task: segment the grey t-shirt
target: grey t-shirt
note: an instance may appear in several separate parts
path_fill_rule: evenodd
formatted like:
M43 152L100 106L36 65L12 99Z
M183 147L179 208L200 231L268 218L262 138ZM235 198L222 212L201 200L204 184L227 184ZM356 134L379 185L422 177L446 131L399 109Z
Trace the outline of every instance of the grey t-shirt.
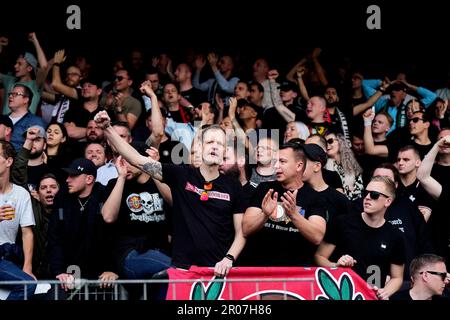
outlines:
M11 192L6 194L0 194L0 206L7 204L11 204L15 209L15 217L11 220L4 220L0 222L0 245L7 243L15 243L19 227L35 226L35 222L31 204L31 200L29 192L20 186L13 184L13 188Z

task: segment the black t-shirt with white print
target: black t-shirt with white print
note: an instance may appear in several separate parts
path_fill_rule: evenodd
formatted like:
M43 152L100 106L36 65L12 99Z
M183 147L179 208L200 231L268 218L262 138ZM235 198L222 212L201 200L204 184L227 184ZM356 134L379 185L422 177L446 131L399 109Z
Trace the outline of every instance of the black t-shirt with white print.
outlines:
M287 190L283 188L278 181L261 183L257 188L250 204L250 207L262 208L262 199L270 189L274 189L278 194L278 205L276 215L269 217L262 229L253 234L248 237L245 252L241 256L241 264L249 266L303 266L312 265L315 251L317 246L305 239L296 227L285 214L284 210L281 206L281 197ZM328 215L324 205L320 199L318 193L309 186L305 184L298 190L297 197L298 212L306 218L315 215L322 217L326 222L328 219Z
M121 265L124 259L132 249L142 253L150 249L158 249L166 253L168 249L168 229L166 217L164 210L165 204L161 195L152 179L150 179L145 183L141 184L134 180L126 180L120 206L118 218L114 225L115 237L114 243L116 260ZM118 179L113 179L109 181L106 190L106 194L110 195Z
M163 182L168 184L172 191L173 203L173 230L172 251L173 263L180 267L188 267L192 265L212 267L224 258L233 242L235 234L233 220L234 214L242 214L245 210L241 203L241 198L242 187L237 179L226 175L220 174L218 178L211 181L212 187L208 194L208 200L201 200L201 195L205 188L205 180L198 169L185 165L162 164Z
M347 254L354 258L358 262L351 268L366 281L377 270L370 266L378 266L381 277L380 283L383 288L387 276L390 272L390 264L401 265L405 263L405 249L404 240L399 230L387 221L380 228L374 228L367 225L364 221L361 214L349 215L341 215L332 220L328 226L324 239L325 242L335 245L336 247L330 260L335 262L340 257Z

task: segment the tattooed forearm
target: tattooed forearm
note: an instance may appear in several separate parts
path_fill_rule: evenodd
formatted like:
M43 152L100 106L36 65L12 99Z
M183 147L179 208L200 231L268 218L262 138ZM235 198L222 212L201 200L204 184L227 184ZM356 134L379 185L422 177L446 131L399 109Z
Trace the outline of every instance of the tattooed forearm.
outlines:
M143 165L143 171L144 171L149 174L153 177L159 179L161 179L162 175L162 166L160 162L154 161L156 162L148 162Z

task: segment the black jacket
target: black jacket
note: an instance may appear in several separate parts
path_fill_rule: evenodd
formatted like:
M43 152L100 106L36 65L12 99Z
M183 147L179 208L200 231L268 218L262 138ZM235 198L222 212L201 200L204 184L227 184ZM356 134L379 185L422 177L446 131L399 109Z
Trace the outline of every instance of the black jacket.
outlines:
M64 190L60 190L55 200L53 212L50 219L48 233L48 251L50 270L51 276L56 276L62 273L67 273L67 268L72 265L78 266L81 271L81 277L86 279L98 279L99 275L106 271L116 272L116 268L113 262L110 244L110 234L109 229L102 217L101 212L101 208L103 204L103 197L104 187L96 182L84 211L80 211L80 206L77 195L70 194Z

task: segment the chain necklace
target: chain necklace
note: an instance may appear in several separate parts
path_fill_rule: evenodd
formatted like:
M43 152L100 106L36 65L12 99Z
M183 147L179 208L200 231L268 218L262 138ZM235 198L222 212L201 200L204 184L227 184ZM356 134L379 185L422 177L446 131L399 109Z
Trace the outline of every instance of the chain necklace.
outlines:
M83 212L87 204L90 199L90 195L87 200L86 200L83 205L80 199L80 198L77 197L77 199L79 203L81 208L80 209L81 212Z

